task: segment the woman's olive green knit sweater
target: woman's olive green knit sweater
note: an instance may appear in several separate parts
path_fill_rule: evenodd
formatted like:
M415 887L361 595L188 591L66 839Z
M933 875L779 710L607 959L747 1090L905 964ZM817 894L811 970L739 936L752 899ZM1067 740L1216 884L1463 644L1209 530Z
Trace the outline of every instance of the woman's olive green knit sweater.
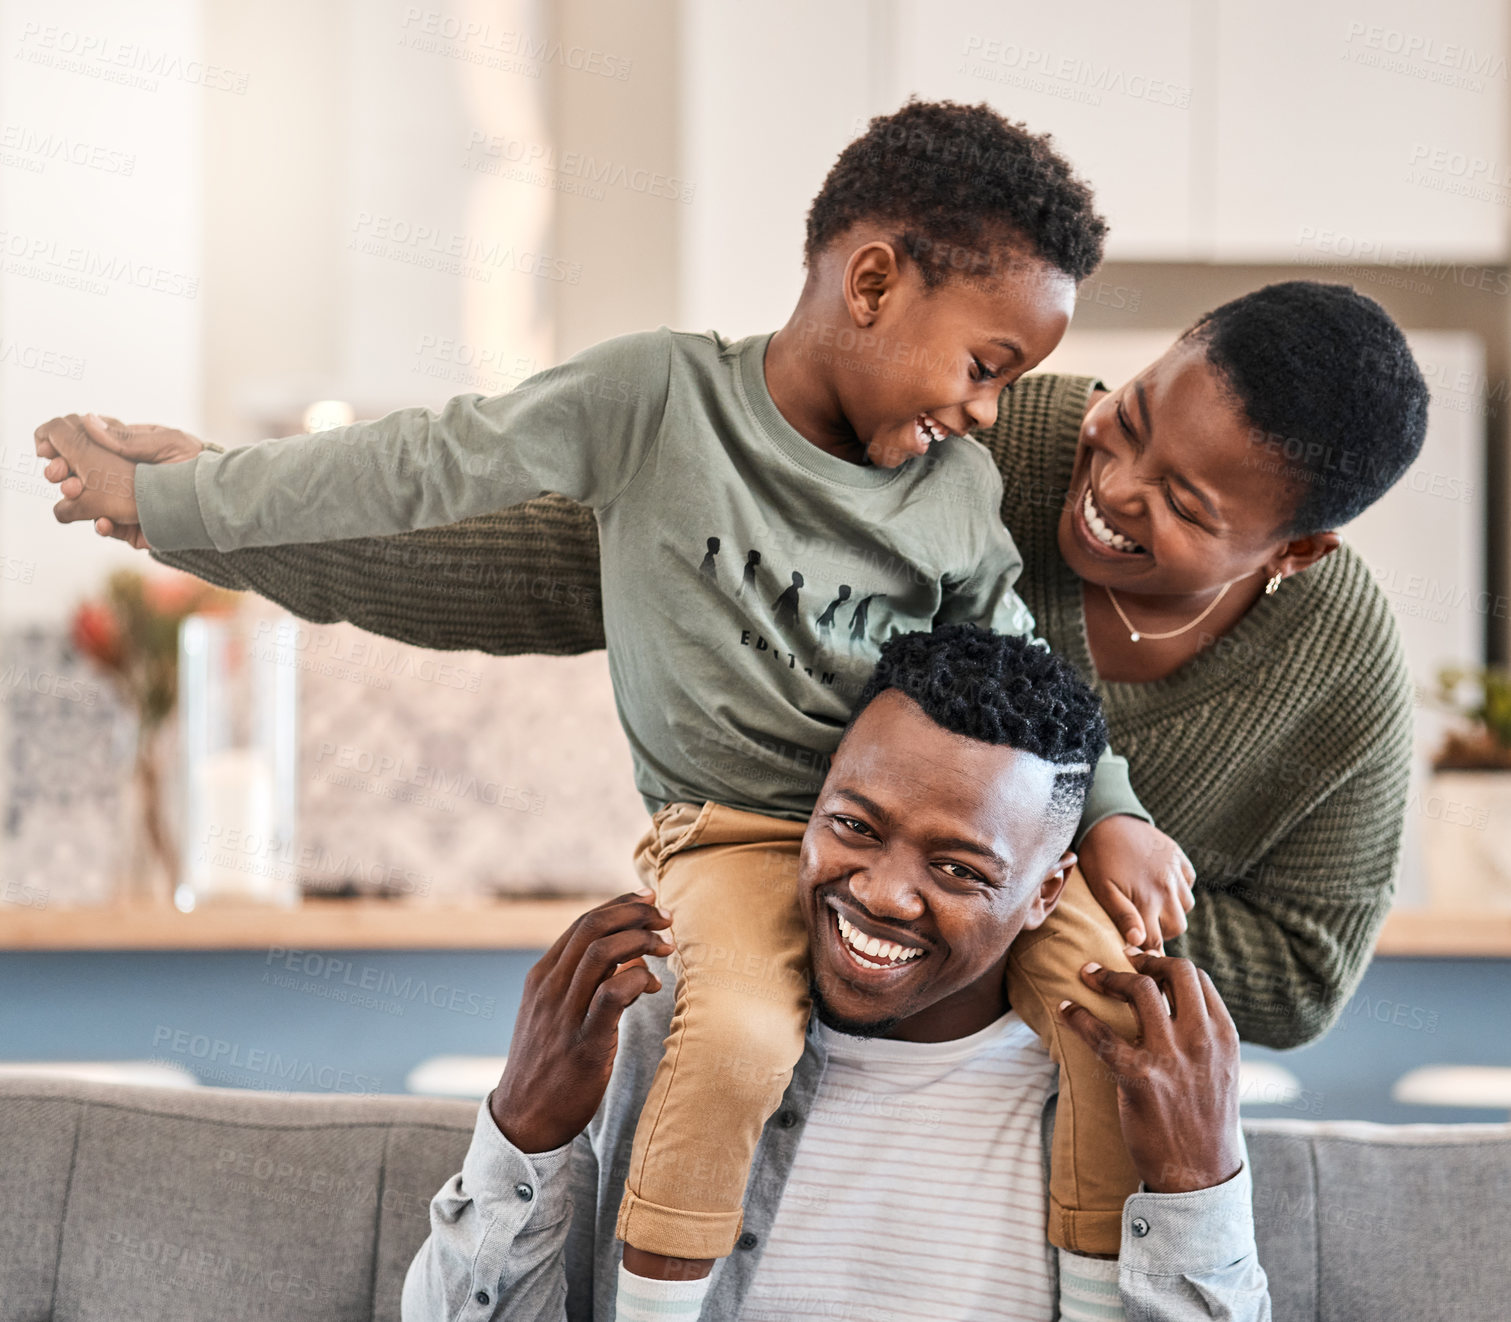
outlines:
M1412 695L1395 621L1363 561L1346 546L1258 602L1234 629L1169 678L1145 684L1096 680L1086 641L1080 582L1058 554L1056 535L1091 379L1048 375L1026 379L1004 397L997 424L977 437L992 450L1004 478L1003 518L1026 560L1020 588L1043 636L1093 680L1103 699L1114 747L1129 760L1135 790L1158 824L1187 850L1199 876L1188 932L1168 946L1208 969L1245 1039L1272 1046L1294 1046L1319 1036L1336 1018L1362 973L1391 900L1405 805L1411 745ZM349 621L379 634L431 648L563 655L603 648L596 526L589 510L549 495L497 514L392 537L227 552L152 553L156 558L225 587L254 590L313 622Z

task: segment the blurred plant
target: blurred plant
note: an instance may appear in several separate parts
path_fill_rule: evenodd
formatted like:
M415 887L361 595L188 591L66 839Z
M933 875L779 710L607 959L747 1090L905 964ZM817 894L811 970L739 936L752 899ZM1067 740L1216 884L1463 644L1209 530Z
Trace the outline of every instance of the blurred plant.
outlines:
M234 611L240 594L216 588L187 574L171 571L148 576L126 568L109 574L103 594L78 605L69 630L74 647L101 667L125 703L136 711L138 722L133 772L137 804L133 814L136 826L121 874L123 888L136 891L155 901L168 899L176 870L176 852L163 815L163 797L158 734L176 707L179 627L187 616L198 613L228 614Z
M1450 666L1440 669L1438 677L1437 704L1466 722L1467 729L1449 732L1432 762L1436 770L1511 769L1511 671L1503 668Z

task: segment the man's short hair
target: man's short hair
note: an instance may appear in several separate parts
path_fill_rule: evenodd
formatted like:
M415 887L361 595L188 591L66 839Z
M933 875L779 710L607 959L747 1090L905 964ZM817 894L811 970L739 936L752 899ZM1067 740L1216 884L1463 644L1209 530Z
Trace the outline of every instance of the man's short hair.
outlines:
M893 637L882 646L878 663L855 705L850 723L882 692L894 688L918 704L929 718L945 730L989 744L1009 746L1049 761L1057 769L1051 811L1079 819L1096 764L1107 743L1107 730L1099 698L1070 663L1033 639L994 632L971 623L955 623Z

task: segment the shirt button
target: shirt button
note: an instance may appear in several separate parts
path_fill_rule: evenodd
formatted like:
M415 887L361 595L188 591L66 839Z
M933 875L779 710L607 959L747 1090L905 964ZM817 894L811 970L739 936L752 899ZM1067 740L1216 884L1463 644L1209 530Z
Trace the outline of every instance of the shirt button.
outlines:
M750 1232L746 1232L741 1234L737 1242L737 1247L743 1250L749 1250L754 1248L759 1242L758 1236Z
M475 1299L478 1304L485 1307L489 1305L491 1301L488 1292L484 1290L480 1290L475 1294Z
M1149 1224L1143 1217L1136 1217L1131 1221L1130 1226L1133 1234L1137 1237L1143 1237L1147 1235L1150 1229Z
M515 1186L515 1193L522 1201L529 1201L533 1199L534 1191L531 1185L521 1182Z
M784 1110L777 1115L778 1124L783 1128L788 1129L793 1127L797 1124L798 1120L796 1113L790 1110Z

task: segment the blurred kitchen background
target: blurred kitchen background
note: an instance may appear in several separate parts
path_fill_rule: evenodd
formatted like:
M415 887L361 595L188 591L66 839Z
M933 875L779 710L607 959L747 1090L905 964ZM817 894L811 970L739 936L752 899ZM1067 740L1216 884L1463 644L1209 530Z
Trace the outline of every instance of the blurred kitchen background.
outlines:
M987 102L1055 138L1092 185L1112 227L1108 263L1084 285L1072 331L1046 367L1124 380L1204 310L1262 283L1299 276L1346 281L1377 299L1406 327L1434 391L1429 442L1409 478L1348 530L1396 609L1421 694L1418 756L1396 914L1364 986L1324 1042L1292 1053L1248 1051L1248 1103L1257 1111L1392 1120L1502 1118L1511 1108L1503 1006L1511 988L1511 772L1434 771L1433 758L1454 721L1433 699L1441 667L1505 664L1511 644L1507 391L1511 333L1511 7L1503 0L1400 3L1077 0L1064 6L960 0L638 0L419 0L156 0L144 5L0 0L0 990L0 1062L66 1062L206 1085L482 1092L504 1053L523 972L586 896L622 890L643 821L601 654L560 660L426 653L339 626L297 624L256 600L207 595L124 545L56 524L31 433L48 416L90 410L235 445L475 392L494 393L604 337L663 324L742 335L779 326L798 294L806 206L842 146L910 94ZM281 675L260 825L276 866L240 869L262 905L205 904L152 848L148 797L181 845L190 804L220 781L182 752L196 698L172 669L183 615L250 628Z

